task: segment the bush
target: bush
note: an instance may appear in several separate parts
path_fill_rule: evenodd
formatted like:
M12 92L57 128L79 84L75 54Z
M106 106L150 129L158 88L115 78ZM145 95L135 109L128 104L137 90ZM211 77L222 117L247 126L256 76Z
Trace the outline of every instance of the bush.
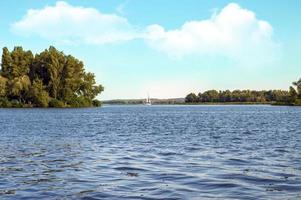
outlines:
M12 105L10 101L6 98L0 98L0 107L3 108L7 108L12 107Z
M75 108L81 107L81 102L78 97L75 97L73 98L67 102L69 104L67 105L71 105L69 106Z
M92 105L95 107L100 107L101 105L101 101L100 101L96 99L92 101Z
M6 98L0 98L0 107L3 108L20 108L24 107L24 104L15 99L14 99L10 101Z
M91 107L92 105L92 101L88 98L86 98L82 96L80 97L75 97L68 102L68 104L72 107Z
M300 106L301 106L301 99L296 99L295 104L295 105Z
M58 108L64 108L65 106L64 102L61 101L56 99L51 99L49 103L49 107Z
M47 92L43 90L44 91L42 91L34 98L35 100L35 104L39 106L40 107L48 107L49 101L49 96Z
M14 108L22 108L23 106L23 104L17 100L13 100L9 103L11 103L11 107Z

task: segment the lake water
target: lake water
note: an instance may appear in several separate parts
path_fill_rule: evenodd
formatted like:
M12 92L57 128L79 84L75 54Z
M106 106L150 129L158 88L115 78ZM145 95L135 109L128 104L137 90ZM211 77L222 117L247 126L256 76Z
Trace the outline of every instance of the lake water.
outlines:
M251 106L105 106L101 108L87 109L0 109L0 199L301 199L301 107Z

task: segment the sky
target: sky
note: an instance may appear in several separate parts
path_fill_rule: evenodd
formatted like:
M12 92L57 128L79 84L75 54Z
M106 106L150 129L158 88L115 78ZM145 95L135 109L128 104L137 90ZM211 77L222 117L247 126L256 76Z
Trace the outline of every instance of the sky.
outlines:
M15 46L22 46L37 53L52 45L67 54L71 54L84 61L86 70L94 73L98 84L102 84L106 89L98 98L102 100L134 98L145 98L149 92L151 98L167 98L184 97L191 92L196 93L211 89L221 90L230 89L287 89L293 81L301 78L301 63L300 59L301 37L301 0L254 0L250 1L244 0L233 1L219 0L130 0L67 0L63 1L43 0L11 0L9 1L0 1L0 48L7 46L10 50Z

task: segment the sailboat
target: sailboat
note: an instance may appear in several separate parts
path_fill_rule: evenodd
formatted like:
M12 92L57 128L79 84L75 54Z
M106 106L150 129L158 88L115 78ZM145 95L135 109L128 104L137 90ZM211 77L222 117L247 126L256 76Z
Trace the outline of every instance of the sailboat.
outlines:
M145 102L146 103L144 104L149 106L153 104L151 104L151 100L149 96L149 94Z

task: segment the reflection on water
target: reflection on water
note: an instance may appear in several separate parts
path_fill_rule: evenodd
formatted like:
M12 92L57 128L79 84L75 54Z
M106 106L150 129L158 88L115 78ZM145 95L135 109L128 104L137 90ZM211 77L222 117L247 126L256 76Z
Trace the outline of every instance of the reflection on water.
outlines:
M206 198L223 199L301 199L301 108L293 107L249 106L108 106L98 109L0 109L0 199L141 199L202 199Z

